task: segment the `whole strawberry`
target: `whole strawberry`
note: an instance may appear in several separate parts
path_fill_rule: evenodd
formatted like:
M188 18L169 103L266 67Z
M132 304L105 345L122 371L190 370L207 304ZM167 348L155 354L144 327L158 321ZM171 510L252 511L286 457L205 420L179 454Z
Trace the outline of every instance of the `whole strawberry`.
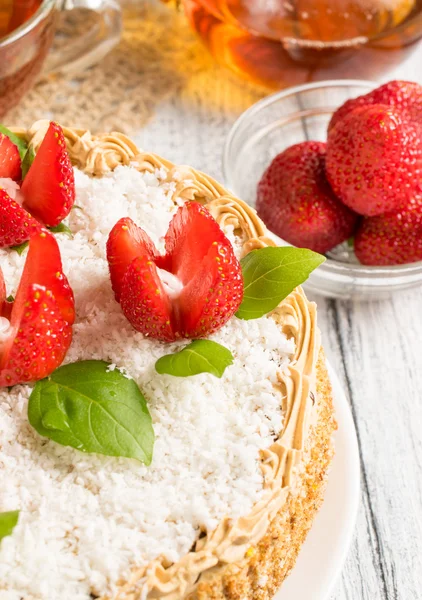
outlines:
M402 81L394 80L379 87L369 93L347 101L334 113L329 125L329 131L342 119L353 110L358 107L376 104L384 104L397 109L404 117L422 124L422 86L415 82Z
M290 147L275 158L267 169L258 185L257 202L257 211L271 231L295 246L304 247L323 253L349 238L352 234L358 217L336 198L325 176L325 144L321 142L303 142Z
M422 126L403 119L397 110L384 105L358 107L343 118L329 133L327 145L326 166L327 177L335 193L342 202L358 213L365 216L373 216L396 210L407 204L422 191Z
M422 261L422 198L411 203L406 209L374 217L364 218L355 237L355 254L362 264L369 265L394 265Z

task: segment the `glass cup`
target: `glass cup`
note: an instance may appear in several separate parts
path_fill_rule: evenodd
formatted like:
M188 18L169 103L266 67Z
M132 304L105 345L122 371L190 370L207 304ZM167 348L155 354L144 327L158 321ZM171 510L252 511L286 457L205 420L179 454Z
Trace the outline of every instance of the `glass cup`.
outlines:
M22 96L28 91L43 68L45 73L65 73L70 75L91 65L99 60L119 41L121 32L121 11L118 2L114 0L43 0L38 9L31 18L0 40L0 118L10 109L14 107ZM49 52L55 34L60 11L65 11L82 8L93 12L97 18L92 28L71 40L57 52Z

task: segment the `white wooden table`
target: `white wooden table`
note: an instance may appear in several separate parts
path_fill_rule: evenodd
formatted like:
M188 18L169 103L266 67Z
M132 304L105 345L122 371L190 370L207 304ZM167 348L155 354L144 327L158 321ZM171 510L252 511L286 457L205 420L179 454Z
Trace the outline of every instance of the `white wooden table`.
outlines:
M362 498L355 538L333 600L418 600L422 598L422 287L416 290L398 294L388 300L368 304L356 301L335 301L318 298L319 321L327 354L338 373L350 400L359 440L362 475ZM262 91L253 88L228 72L209 61L209 65L192 76L181 91L156 108L154 119L136 137L142 148L161 154L179 164L190 164L222 180L221 161L223 144L233 122L241 112L262 96ZM422 84L422 46L418 46L408 60L383 80L395 78L416 80Z

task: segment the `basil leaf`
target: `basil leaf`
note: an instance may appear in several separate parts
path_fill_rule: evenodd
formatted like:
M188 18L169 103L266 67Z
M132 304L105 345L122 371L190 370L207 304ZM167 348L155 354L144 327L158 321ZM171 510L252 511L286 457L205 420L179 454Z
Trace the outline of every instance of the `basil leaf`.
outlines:
M221 345L210 340L195 340L181 350L175 353L166 355L157 360L155 367L156 371L160 374L169 374L178 377L186 377L196 375L202 373L210 373L221 379L226 368L233 363L233 355L228 349Z
M104 454L110 456L134 458L148 465L151 463L154 440L154 434L151 418L143 395L134 380L126 378L119 370L109 370L109 364L103 361L87 360L60 367L47 378L37 382L29 398L28 413L29 422L39 434L65 446L70 446L84 452Z
M19 510L15 511L5 512L0 513L0 542L4 538L11 535L14 529L18 522L19 514Z
M73 234L69 227L63 222L62 222L57 225L58 226L48 227L48 228L51 232L56 233L63 233L67 235L68 237L73 238Z
M12 143L16 145L18 149L20 156L21 160L23 161L28 149L28 146L25 141L4 126L0 124L0 132L8 137Z
M25 178L33 162L35 157L35 153L31 145L27 150L22 160L22 167L21 165L22 173L22 180Z
M253 250L242 259L241 263L244 282L244 294L242 302L236 314L238 318L248 320L262 317L277 307L281 301L289 295L295 288L306 280L311 272L326 260L323 256L310 250L291 247L266 247L259 249Z
M27 247L28 247L29 243L30 242L26 241L22 243L22 244L14 246L11 246L11 249L15 250L19 255L23 255L22 254Z

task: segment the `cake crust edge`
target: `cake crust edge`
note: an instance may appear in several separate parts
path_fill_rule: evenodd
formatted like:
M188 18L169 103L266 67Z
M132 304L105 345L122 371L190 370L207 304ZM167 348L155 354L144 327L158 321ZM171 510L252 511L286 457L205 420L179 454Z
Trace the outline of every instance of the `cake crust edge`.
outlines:
M212 572L201 577L194 592L186 596L186 600L271 600L293 568L306 537L323 502L330 466L334 453L332 438L337 426L334 414L332 389L327 370L324 351L321 347L317 365L316 401L319 405L318 419L312 430L307 443L307 459L299 488L289 494L288 500L272 521L265 535L256 547L252 547L243 561L218 567Z

